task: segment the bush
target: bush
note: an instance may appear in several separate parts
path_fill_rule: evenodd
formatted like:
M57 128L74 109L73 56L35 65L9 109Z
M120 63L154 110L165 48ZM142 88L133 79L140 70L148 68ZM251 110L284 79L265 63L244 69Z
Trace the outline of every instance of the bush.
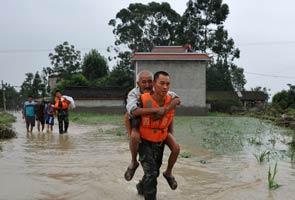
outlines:
M11 123L15 122L15 117L13 115L6 113L0 113L0 139L5 139L12 138L16 136L16 133L12 130L11 125Z

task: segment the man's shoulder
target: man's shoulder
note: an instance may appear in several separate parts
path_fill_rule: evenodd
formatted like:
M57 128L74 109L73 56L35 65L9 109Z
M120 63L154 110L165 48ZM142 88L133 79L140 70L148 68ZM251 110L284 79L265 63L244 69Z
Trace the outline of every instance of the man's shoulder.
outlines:
M133 89L129 91L128 96L137 96L141 95L140 89L137 87L133 88Z
M131 89L129 93L139 93L140 94L141 93L139 87L133 87L135 88Z

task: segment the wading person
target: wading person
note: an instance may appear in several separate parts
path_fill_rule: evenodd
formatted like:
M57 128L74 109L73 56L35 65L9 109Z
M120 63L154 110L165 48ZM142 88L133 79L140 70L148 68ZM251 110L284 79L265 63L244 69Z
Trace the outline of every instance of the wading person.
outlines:
M35 125L35 110L36 102L33 101L33 97L31 96L29 96L27 101L23 103L22 114L24 120L25 118L27 133L32 133L33 129L33 128Z
M53 107L52 106L52 102L48 102L48 103L45 109L46 118L47 132L52 132L53 130L54 122L54 118L55 112Z
M125 125L128 132L128 135L130 139L129 144L131 155L131 162L128 167L124 175L125 179L129 182L133 177L135 172L139 165L137 158L138 146L140 142L140 136L138 128L140 118L132 115L133 111L139 107L137 103L141 94L145 92L152 92L152 73L148 71L141 71L137 76L137 85L139 86L131 90L128 95L127 102L127 113L125 117ZM177 159L179 152L179 146L174 139L173 135L173 129L171 125L170 129L169 134L165 142L167 144L171 151L168 161L167 169L163 174L172 190L173 189L174 191L177 187L177 183L175 179L172 174L172 169ZM173 99L167 108L162 107L160 108L153 108L153 116L159 118L163 117L163 115L176 107L180 103L180 99L178 97L174 92L168 91L168 93Z
M162 107L167 110L172 100L171 96L167 94L170 86L170 78L168 72L160 71L154 74L153 86L154 90L149 93L145 93L140 96L141 108L136 109L131 113L136 116L141 116L139 131L140 132L141 142L139 145L139 159L144 171L144 175L141 181L137 185L138 194L144 195L145 200L155 200L157 192L157 179L162 162L164 147L164 143L168 136L168 128L172 123L174 115L174 109L171 110L165 113L163 117L154 117L155 109L158 109ZM173 177L169 177L164 173L162 173L167 180L171 181L175 180Z
M39 132L43 132L43 131L45 127L45 107L44 103L42 99L38 99L37 102L36 106L35 107L35 113L37 124L38 133Z
M54 108L57 112L57 117L58 121L59 131L60 134L67 133L67 132L69 125L68 109L70 102L62 95L60 90L57 90L55 93L55 101Z

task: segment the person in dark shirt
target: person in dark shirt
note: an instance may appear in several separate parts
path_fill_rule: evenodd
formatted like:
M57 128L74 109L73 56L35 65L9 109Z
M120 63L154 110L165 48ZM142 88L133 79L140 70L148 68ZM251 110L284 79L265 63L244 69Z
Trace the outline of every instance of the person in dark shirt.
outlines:
M37 102L36 106L35 107L35 113L36 117L37 125L38 132L40 132L44 130L45 126L45 105L42 99L38 99ZM40 128L41 125L41 130Z

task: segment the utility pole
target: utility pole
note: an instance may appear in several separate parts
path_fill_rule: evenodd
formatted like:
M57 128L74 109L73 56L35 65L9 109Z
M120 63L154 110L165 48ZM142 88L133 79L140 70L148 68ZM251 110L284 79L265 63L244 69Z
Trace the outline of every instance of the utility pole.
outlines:
M3 80L1 82L2 86L3 98L3 111L6 112L6 104L5 91Z

